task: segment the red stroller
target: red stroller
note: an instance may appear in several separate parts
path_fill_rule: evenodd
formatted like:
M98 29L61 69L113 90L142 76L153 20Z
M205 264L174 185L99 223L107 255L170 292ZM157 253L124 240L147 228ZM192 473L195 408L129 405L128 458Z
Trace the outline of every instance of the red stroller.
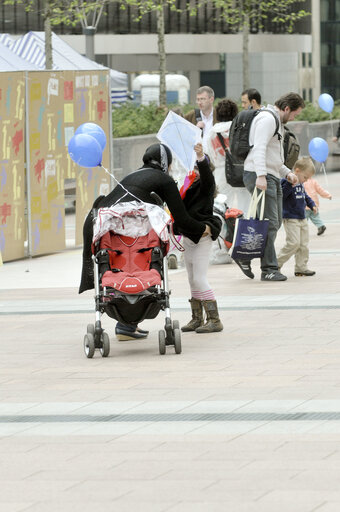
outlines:
M176 354L181 354L181 335L179 322L171 319L171 315L169 299L167 253L169 249L168 215L159 206L133 201L124 203L119 203L110 208L101 208L94 212L94 234L92 248L94 267L95 301L95 324L89 324L84 339L84 349L87 357L92 358L97 348L103 357L108 357L110 350L109 336L101 326L101 315L104 313L122 323L136 325L145 319L155 318L162 309L165 313L165 322L164 329L158 331L159 353L165 355L167 346L174 346Z

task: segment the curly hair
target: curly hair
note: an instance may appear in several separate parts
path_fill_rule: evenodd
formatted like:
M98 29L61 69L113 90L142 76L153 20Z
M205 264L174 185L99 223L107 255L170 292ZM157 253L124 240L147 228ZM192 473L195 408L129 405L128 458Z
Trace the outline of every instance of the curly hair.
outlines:
M216 117L217 121L221 122L226 121L230 121L234 119L238 112L238 108L237 104L233 101L229 99L223 99L217 104L216 109Z

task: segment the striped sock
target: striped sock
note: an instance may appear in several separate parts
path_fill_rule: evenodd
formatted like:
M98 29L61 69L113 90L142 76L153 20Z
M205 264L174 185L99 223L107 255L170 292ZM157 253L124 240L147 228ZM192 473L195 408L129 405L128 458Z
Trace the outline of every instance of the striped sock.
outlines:
M206 291L192 291L192 297L197 299L200 300L215 300L215 296L213 291L214 290L210 289Z

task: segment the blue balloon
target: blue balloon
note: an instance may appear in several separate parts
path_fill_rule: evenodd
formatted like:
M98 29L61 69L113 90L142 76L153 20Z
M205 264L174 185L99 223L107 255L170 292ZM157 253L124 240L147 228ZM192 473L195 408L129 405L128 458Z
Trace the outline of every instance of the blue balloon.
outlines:
M328 144L327 143L324 139L319 137L315 137L309 142L309 146L308 147L310 156L315 160L319 162L325 162L328 156L329 150Z
M87 134L93 136L99 143L103 151L106 145L106 136L104 130L98 125L97 124L88 122L83 124L79 126L75 132L75 135L80 134Z
M77 164L82 167L95 167L100 165L102 160L102 149L99 143L93 136L86 134L82 134L80 133L73 136L69 142L68 147L68 151L71 158Z
M318 101L320 108L329 113L331 113L334 107L334 101L331 95L324 93L319 96Z

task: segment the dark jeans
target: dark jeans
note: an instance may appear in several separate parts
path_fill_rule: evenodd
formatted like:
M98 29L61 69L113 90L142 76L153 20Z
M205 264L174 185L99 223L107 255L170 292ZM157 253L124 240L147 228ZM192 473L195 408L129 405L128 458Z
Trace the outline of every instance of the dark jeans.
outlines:
M116 325L117 328L130 332L134 332L136 331L137 325L133 324L124 324L118 321Z
M264 217L269 220L268 234L264 254L261 260L261 270L265 273L269 273L278 270L278 266L275 248L275 242L278 231L282 223L282 191L281 184L279 179L270 174L267 174L267 189L265 193L265 200ZM243 179L246 189L252 194L254 190L257 176L255 172L244 171L244 175Z

